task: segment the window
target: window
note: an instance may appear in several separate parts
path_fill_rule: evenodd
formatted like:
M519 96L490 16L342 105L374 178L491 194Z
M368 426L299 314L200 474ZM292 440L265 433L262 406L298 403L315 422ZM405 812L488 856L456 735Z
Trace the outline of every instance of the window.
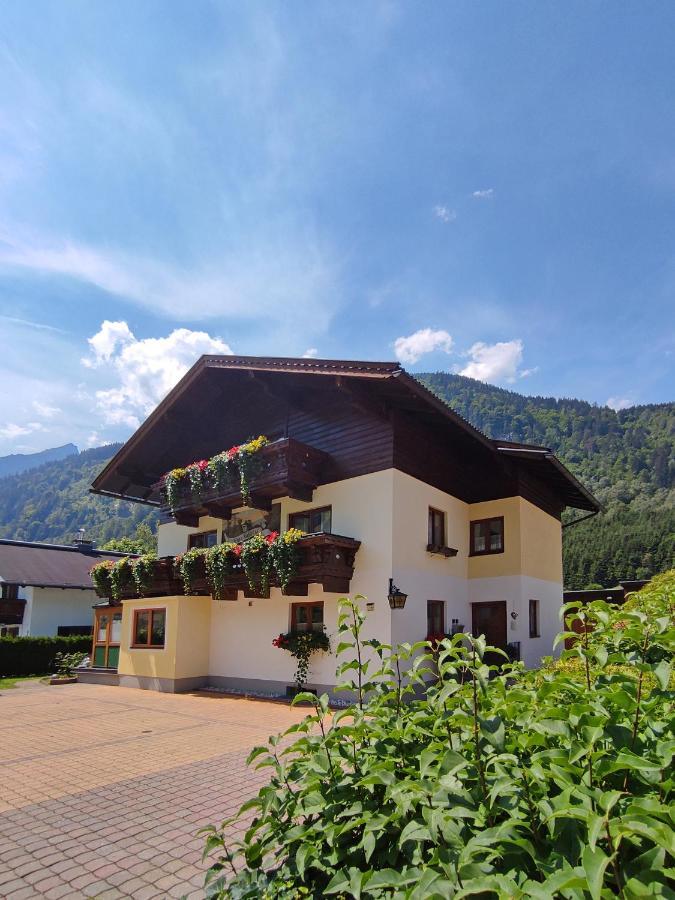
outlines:
M539 600L535 599L529 599L529 634L530 638L535 638L540 637L539 622Z
M0 627L0 637L19 637L20 626L16 625L14 626L6 626Z
M428 548L441 548L445 547L446 538L445 537L445 512L430 507L428 515Z
M1 594L1 599L5 600L14 601L18 600L18 585L14 584L2 583L0 588Z
M166 609L148 609L146 610L138 610L134 611L133 630L133 641L132 646L136 648L163 648L165 641L165 627Z
M189 535L188 540L188 549L197 548L208 548L217 544L217 530L211 530L213 531L200 532Z
M325 507L289 514L289 528L296 528L307 534L313 534L321 532L327 533L331 533L332 523L332 509L329 505Z
M445 635L445 605L444 601L434 600L427 600L427 635L432 636Z
M306 603L295 603L291 605L291 631L323 631L323 601L318 602Z
M470 525L470 555L484 555L504 552L504 518L499 516L494 518L472 521Z

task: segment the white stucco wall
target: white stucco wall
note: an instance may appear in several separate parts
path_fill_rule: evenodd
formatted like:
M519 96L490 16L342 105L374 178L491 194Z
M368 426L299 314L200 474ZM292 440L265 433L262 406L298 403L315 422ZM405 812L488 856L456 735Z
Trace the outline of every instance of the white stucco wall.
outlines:
M392 524L393 469L318 487L311 504L287 499L282 501L281 520L283 529L288 528L288 514L301 509L332 505L332 533L359 539L363 543L356 556L355 575L351 582L350 597L363 593L375 606L368 614L364 637L373 636L386 643L391 639L391 617L387 599L388 579L392 563ZM337 643L337 619L339 594L324 593L320 585L310 585L308 597L283 597L279 589L272 589L270 599L250 599L240 596L236 602L213 602L211 622L210 675L239 679L261 679L291 684L296 665L290 654L271 645L274 637L290 628L290 607L293 602L320 600L324 601L324 622L334 648ZM309 684L334 684L336 659L333 655L321 654L312 658Z
M553 561L559 557L558 538L559 524L518 497L476 505L467 504L397 470L392 469L318 487L311 503L281 499L281 529L287 529L290 512L331 505L333 533L361 539L349 596L363 594L375 607L367 613L366 635L393 644L423 640L427 633L427 600L444 601L446 631L450 631L453 618L468 630L472 629L471 603L493 600L507 601L507 640L521 642L521 657L530 667L538 664L542 656L551 655L553 639L559 628L559 612L562 601L562 585L555 577L559 567L546 563L554 578L548 580L524 574L530 565L536 567L542 554L534 547L535 562L528 562L528 547L521 545L530 533L541 539L542 530L553 535L544 548ZM310 585L308 597L285 597L274 588L269 599L248 599L240 591L238 601L212 601L209 661L209 675L237 679L291 683L296 664L290 655L272 646L272 638L289 629L291 603L321 599L324 603L324 623L335 648L339 594L325 594L320 585ZM510 554L477 561L469 558L469 523L473 518L505 514L506 542ZM163 523L158 532L159 556L185 552L189 533L215 529L222 536L222 521L203 516L198 529ZM429 506L446 513L446 544L459 550L456 557L447 558L426 552ZM334 682L335 659L331 654L313 657L309 684L329 684ZM408 597L405 609L390 611L387 599L389 576ZM540 600L540 638L529 638L528 599ZM520 527L524 507L528 517L528 528ZM495 570L495 577L475 577Z
M93 624L93 607L98 598L93 590L30 587L25 589L27 602L21 634L25 636L56 636L58 626L84 626Z

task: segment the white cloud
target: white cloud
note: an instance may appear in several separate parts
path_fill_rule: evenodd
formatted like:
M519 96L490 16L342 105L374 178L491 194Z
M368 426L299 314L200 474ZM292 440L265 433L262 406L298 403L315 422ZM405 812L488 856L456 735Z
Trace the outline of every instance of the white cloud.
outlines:
M489 188L487 189L477 190L472 193L472 197L476 199L488 199L494 196L494 188Z
M522 379L530 376L537 373L539 370L539 366L535 366L530 368L522 370L518 372L518 377Z
M50 406L39 401L32 401L32 406L36 413L44 418L52 418L62 411L60 407Z
M306 349L306 351L302 354L302 358L314 358L318 357L318 349L313 347Z
M38 235L22 235L19 229L0 227L0 267L18 267L42 274L66 276L89 284L176 320L206 320L211 318L259 321L270 327L289 326L289 333L312 335L325 330L339 304L336 267L312 234L290 235L282 230L278 235L259 235L256 241L224 249L217 260L179 268L175 264L109 248L99 248L72 241L54 240Z
M30 434L37 431L44 431L46 430L43 425L37 422L30 422L24 425L20 425L13 423L8 423L5 425L0 427L0 436L11 439Z
M403 363L410 364L416 363L422 355L439 350L449 354L452 350L453 340L450 334L444 330L433 330L429 328L424 328L408 336L398 337L394 343L396 358Z
M523 343L519 338L506 342L499 342L491 345L481 342L474 343L469 349L465 355L470 358L470 362L462 368L456 367L459 374L485 382L496 382L503 381L511 383L525 374L531 374L533 370L518 371L523 355Z
M125 321L112 322L105 320L98 333L88 340L93 354L82 362L90 368L110 368L118 383L110 388L96 391L96 405L106 425L136 428L140 422L159 402L202 354L231 354L232 350L224 341L205 332L180 328L163 338L136 339Z
M435 216L445 223L453 222L457 219L457 212L443 205L436 205L433 210Z
M619 411L631 407L635 402L628 396L614 396L608 398L606 402L607 406L618 412Z
M103 441L98 432L94 431L87 436L86 441L87 447L95 447L101 445Z

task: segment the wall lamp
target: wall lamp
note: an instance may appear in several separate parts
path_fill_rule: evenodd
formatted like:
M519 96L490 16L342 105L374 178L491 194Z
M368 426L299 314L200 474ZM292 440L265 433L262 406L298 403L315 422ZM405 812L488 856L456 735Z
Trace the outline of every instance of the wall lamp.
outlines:
M393 582L393 578L389 578L389 589L388 598L389 604L392 609L401 609L405 607L406 601L408 595L400 590Z

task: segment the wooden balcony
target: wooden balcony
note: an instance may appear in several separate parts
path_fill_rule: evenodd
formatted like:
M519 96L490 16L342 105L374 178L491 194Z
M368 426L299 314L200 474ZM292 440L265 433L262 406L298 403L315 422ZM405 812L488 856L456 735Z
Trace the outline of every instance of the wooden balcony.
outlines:
M0 599L0 624L5 625L18 625L22 624L26 602L24 599L7 600Z
M287 438L269 443L256 456L258 469L251 480L251 505L257 509L269 510L273 500L286 496L311 503L314 491L321 481L323 472L330 460L328 454L293 439ZM197 527L200 515L209 515L229 520L233 509L244 505L239 483L221 488L215 488L203 494L198 500L193 497L187 486L177 507L172 511L165 507L167 513L172 514L178 524Z
M283 593L288 596L307 596L309 584L321 584L325 592L348 593L354 570L355 558L361 542L348 537L323 533L302 536L297 545L300 555L300 562L295 576ZM180 575L174 568L174 557L163 557L155 562L152 580L142 597L155 597L183 595L184 589ZM234 601L240 589L248 597L259 597L263 595L250 590L243 566L237 565L227 579L222 599ZM203 560L199 560L191 590L192 595L211 595L206 576ZM122 590L121 599L135 599L140 596L133 585ZM271 587L278 586L273 573Z

